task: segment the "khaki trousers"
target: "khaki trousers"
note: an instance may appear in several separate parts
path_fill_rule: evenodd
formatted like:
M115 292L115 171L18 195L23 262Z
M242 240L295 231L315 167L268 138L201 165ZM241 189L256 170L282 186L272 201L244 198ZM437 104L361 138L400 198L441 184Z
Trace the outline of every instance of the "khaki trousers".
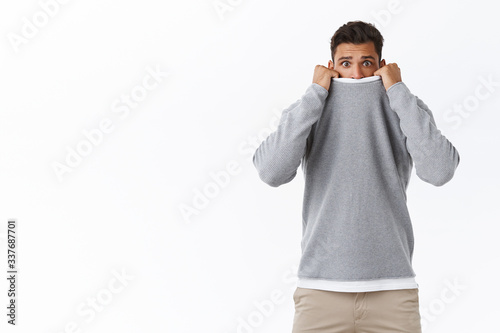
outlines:
M292 333L406 333L421 333L421 329L419 307L418 288L413 289L388 290L368 292L338 292L297 287L293 295L295 306L295 313Z

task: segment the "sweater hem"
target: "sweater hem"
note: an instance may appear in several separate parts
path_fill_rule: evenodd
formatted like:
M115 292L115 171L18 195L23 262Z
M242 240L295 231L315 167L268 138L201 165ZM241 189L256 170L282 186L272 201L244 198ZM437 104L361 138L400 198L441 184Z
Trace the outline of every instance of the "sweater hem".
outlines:
M418 289L419 287L414 277L395 278L352 281L344 281L320 279L300 278L297 282L297 287L301 288L312 289L341 292L366 292L386 290L413 289Z

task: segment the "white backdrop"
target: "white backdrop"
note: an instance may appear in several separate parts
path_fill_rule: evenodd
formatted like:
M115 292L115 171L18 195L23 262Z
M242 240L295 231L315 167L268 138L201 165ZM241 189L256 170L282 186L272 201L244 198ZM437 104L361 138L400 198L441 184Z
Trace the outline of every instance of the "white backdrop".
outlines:
M438 127L457 149L462 159L453 179L441 188L422 182L413 171L408 191L408 203L415 233L414 267L420 288L420 307L425 332L491 332L499 312L498 270L499 176L500 67L496 56L500 53L496 2L484 0L439 2L430 0L296 1L194 0L190 1L114 0L25 0L1 3L0 187L1 311L0 332L239 332L291 332L294 310L292 297L300 254L302 193L304 186L301 168L293 181L274 189L260 180L250 158L258 145L275 127L281 111L301 96L311 83L315 64L328 65L330 37L340 26L353 19L374 23L386 40L381 57L400 66L404 83L432 109ZM17 219L17 280L16 327L7 324L7 220Z

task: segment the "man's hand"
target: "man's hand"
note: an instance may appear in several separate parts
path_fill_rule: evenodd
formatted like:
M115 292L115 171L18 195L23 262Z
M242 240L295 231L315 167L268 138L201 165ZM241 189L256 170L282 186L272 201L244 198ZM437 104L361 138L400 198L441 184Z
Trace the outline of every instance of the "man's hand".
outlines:
M394 84L402 81L400 69L396 63L390 63L386 65L384 65L376 71L375 71L373 75L380 76L381 76L386 91Z
M316 65L314 72L313 81L313 83L317 83L323 87L327 90L329 90L332 77L333 78L339 78L340 74L337 71L333 70L333 63L330 59L328 63L328 67L321 65Z

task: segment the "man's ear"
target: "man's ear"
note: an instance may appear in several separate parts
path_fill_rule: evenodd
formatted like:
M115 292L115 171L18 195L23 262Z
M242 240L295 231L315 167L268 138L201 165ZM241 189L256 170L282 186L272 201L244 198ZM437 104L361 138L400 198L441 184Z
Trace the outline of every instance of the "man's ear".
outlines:
M380 68L386 65L385 60L384 58L380 63L379 68Z

